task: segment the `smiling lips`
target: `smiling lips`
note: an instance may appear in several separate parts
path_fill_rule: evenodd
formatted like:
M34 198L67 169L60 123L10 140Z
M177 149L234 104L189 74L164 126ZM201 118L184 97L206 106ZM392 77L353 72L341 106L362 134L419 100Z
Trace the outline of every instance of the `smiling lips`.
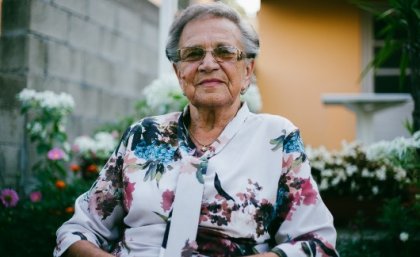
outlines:
M206 79L201 81L197 84L199 85L203 85L210 86L222 83L225 83L221 80L217 79Z

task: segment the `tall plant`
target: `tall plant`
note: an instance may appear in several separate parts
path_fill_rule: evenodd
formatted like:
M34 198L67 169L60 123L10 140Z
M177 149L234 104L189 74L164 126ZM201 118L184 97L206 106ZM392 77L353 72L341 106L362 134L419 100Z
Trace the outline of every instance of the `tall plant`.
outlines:
M413 122L412 132L420 130L420 0L398 0L376 1L370 1L350 0L351 3L355 4L362 9L374 15L375 19L385 24L385 27L380 31L380 35L384 37L384 45L375 56L365 71L372 68L378 68L397 51L401 51L400 68L400 84L404 83L407 76L409 80L409 90L414 102L414 109L412 114Z

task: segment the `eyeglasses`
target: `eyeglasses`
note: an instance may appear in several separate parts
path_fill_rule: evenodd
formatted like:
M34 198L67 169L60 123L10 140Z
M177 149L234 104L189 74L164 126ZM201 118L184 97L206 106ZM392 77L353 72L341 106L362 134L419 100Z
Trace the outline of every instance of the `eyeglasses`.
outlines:
M207 52L211 52L214 59L218 62L225 62L238 61L248 57L245 53L233 46L219 46L211 50L206 50L200 47L188 47L182 48L177 50L177 61L186 62L194 62L203 60Z

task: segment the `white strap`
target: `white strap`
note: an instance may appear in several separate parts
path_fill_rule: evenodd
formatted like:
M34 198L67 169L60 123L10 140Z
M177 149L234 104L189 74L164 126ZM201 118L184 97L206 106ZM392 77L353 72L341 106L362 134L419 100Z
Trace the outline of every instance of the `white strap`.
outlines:
M184 166L184 171L180 173L178 179L169 227L169 232L167 240L166 249L162 247L160 253L160 257L181 257L183 249L190 245L192 249L196 244L196 239L204 187L203 180L207 167L207 158L202 158L200 159L184 155L188 161L188 167Z

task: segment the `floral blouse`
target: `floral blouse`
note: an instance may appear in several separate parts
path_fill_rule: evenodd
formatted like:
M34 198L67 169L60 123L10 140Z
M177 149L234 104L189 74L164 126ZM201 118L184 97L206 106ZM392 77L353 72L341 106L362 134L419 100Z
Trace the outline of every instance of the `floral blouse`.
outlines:
M183 173L192 174L204 187L199 214L199 224L195 241L188 243L182 253L183 257L195 254L214 257L231 256L245 256L272 250L283 257L314 256L338 256L335 247L336 234L332 216L322 201L316 184L311 176L309 162L305 154L299 131L289 120L279 116L251 113L245 102L233 120L229 123L217 140L203 153L197 149L188 135L187 124L189 115L187 107L183 113L173 113L143 119L131 126L124 134L121 141L89 191L82 195L75 201L75 215L57 230L57 244L53 255L59 257L70 245L79 240L87 240L116 256L158 257L167 239L167 226L171 216L178 176Z

